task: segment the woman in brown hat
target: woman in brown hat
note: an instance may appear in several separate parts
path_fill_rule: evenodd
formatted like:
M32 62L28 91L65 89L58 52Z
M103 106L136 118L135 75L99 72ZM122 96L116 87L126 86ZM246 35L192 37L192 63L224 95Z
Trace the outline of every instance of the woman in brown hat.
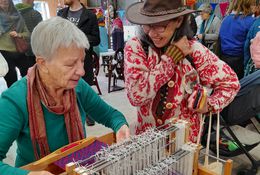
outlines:
M231 102L239 89L239 84L237 76L232 69L209 50L201 44L193 39L193 34L187 19L188 14L195 12L185 8L182 4L181 0L146 0L142 2L135 3L129 6L126 13L127 19L131 22L140 25L140 36L134 37L126 43L125 50L125 80L128 98L131 104L137 107L138 113L138 123L135 129L137 135L149 127L162 125L174 118L179 118L188 120L191 124L190 131L190 141L196 141L199 128L199 114L211 111L214 113L220 111ZM204 87L212 90L211 94L207 95Z

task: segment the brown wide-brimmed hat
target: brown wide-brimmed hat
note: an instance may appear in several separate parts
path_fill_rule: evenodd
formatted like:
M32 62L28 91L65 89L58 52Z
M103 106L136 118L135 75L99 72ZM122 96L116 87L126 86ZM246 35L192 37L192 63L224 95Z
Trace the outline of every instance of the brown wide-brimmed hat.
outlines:
M143 25L147 24L151 24L169 20L172 19L188 14L195 12L197 11L188 9L183 5L182 0L146 0L143 2L138 2L131 5L127 8L126 13L126 17L131 23Z

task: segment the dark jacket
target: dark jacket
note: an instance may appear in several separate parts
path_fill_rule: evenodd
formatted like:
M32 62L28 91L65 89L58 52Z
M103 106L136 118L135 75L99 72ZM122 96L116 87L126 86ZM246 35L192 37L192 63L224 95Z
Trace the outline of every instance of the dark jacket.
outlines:
M82 3L83 9L83 11L80 17L80 19L77 27L87 36L90 46L89 50L87 51L86 52L84 67L86 73L85 74L82 78L90 85L93 85L94 74L93 73L93 65L92 58L93 46L95 46L99 45L100 41L99 29L98 24L97 18L95 14L89 10L85 8L83 4ZM57 15L67 19L69 8L69 6L58 11Z
M91 47L99 45L100 41L99 30L97 18L95 14L89 10L87 9L82 5L83 7L83 11L81 15L80 20L77 27L82 31L84 32L88 39ZM58 13L58 16L60 16L67 19L68 11L69 11L69 7L61 9Z

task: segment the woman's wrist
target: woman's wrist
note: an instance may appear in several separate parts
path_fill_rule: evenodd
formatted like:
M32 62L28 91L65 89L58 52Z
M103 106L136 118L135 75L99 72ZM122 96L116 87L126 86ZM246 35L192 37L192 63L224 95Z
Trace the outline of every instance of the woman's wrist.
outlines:
M175 64L179 62L181 60L185 58L184 54L179 47L173 44L171 45L167 48L167 49L165 53L165 55L173 59L173 60Z

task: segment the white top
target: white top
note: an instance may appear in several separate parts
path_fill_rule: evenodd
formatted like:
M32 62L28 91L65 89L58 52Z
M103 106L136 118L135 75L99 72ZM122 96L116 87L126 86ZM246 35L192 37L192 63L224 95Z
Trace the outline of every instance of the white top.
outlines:
M0 52L0 77L4 77L8 72L9 71L7 62L6 61L2 54Z

